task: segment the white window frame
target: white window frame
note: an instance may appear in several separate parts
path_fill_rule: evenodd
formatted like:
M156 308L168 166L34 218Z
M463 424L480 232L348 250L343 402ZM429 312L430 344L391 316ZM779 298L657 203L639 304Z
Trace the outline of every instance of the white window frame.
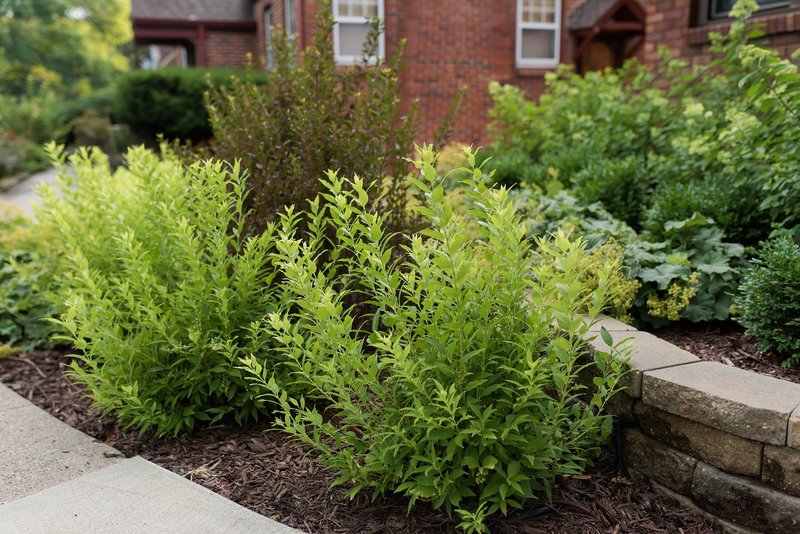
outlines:
M297 32L297 24L295 11L294 6L294 0L284 0L284 29L287 35L292 36Z
M267 69L271 69L275 66L273 50L273 43L272 28L274 24L272 6L270 5L265 8L263 15L264 24L265 52L265 61Z
M342 65L354 65L363 59L362 55L355 56L351 55L341 55L340 48L339 23L362 24L370 24L373 20L365 17L343 16L338 16L340 0L333 0L332 5L334 23L333 34L334 57L337 64ZM369 64L375 64L379 61L385 59L385 39L384 32L380 32L378 43L377 56L373 56L368 59ZM378 14L378 19L384 22L384 0L377 0Z
M560 61L561 17L562 4L561 0L554 0L554 6L555 14L553 23L541 23L523 22L522 18L523 8L523 0L517 0L516 27L516 66L522 68L553 68L557 67ZM522 40L523 30L538 30L554 30L555 34L554 53L554 58L522 58Z

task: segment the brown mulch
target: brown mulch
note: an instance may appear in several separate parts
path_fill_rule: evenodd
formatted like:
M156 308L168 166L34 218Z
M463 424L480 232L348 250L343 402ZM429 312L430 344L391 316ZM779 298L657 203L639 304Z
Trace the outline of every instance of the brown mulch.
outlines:
M116 448L128 456L139 455L202 485L257 512L309 533L407 533L434 534L455 532L455 521L423 505L416 506L411 514L407 514L406 500L398 496L370 502L368 495L360 495L353 501L348 500L342 488L329 489L335 475L324 469L308 450L289 440L283 433L263 427L241 428L223 425L204 429L185 439L158 439L119 429L111 417L102 417L63 374L67 359L61 352L34 352L0 360L0 381L68 424ZM493 532L510 534L631 532L642 533L703 533L716 531L706 521L681 509L671 501L654 493L645 481L616 476L610 453L584 476L560 477L554 487L552 505L544 501L531 503L526 509L490 525Z
M753 339L746 335L740 325L730 322L724 323L677 323L663 329L653 330L653 334L677 346L694 354L702 360L719 362L784 380L800 383L800 368L781 368L782 359L773 353L759 354Z

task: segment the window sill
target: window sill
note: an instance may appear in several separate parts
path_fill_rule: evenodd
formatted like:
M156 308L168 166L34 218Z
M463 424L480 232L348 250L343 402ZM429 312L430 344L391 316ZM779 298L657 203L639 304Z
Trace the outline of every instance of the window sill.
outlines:
M548 73L557 71L558 66L556 65L551 67L534 67L516 66L515 70L517 77L524 78L542 78Z
M767 36L793 32L800 32L800 12L796 9L792 11L759 16L755 17L752 22L760 26ZM688 44L696 46L705 45L710 43L708 36L708 32L725 33L729 30L731 23L730 19L724 21L711 23L689 29L687 36Z

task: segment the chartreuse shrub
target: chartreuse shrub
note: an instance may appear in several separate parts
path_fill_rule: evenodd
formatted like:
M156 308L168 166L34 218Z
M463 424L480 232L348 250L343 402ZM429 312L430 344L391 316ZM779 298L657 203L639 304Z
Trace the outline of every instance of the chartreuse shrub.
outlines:
M262 235L244 238L246 180L238 165L209 161L185 167L165 148L161 157L140 147L129 150L126 165L111 174L106 157L98 151L80 151L69 159L75 176L61 175L60 191L43 191L42 226L55 229L63 245L61 260L63 313L57 323L65 331L62 337L79 351L69 373L83 385L102 412L114 412L122 425L154 430L159 435L176 435L190 430L200 423L210 423L229 415L239 422L257 418L261 403L247 394L247 382L239 366L239 357L265 350L265 333L251 325L276 308L270 252L274 237L271 225ZM65 159L55 151L56 163L63 168Z
M663 64L650 68L631 61L622 68L579 75L565 66L546 77L547 91L537 102L529 102L518 88L493 84L489 87L493 98L491 160L487 166L497 169L496 177L504 184L527 183L551 192L554 179L584 203L600 202L609 213L638 231L647 230L656 241L668 240L664 228L668 222L690 219L695 212L715 222L729 240L752 246L768 236L773 226L796 227L800 222L800 189L798 185L798 128L800 113L800 79L795 62L781 59L777 52L751 43L762 33L745 22L758 6L754 0L742 0L730 11L734 21L727 36L712 35L713 48L719 57L706 65L689 66L684 62L664 57Z
M721 65L738 90L737 108L730 113L737 118L725 141L733 148L729 153L735 163L745 165L743 173L751 172L754 165L764 169L761 173L763 188L761 207L771 220L787 228L800 229L800 182L797 178L800 147L796 141L800 133L800 76L797 66L798 51L788 60L781 59L776 50L753 44L751 40L764 34L757 25L746 24L746 19L759 9L756 0L739 0L731 11L734 21L727 36L712 35L713 49L722 55Z
M55 310L46 297L52 283L51 264L47 252L49 244L45 235L35 232L33 222L16 208L0 203L0 346L22 351L51 348L53 344L51 337L53 326L45 320L54 316Z
M739 314L737 320L747 328L747 333L756 339L758 349L763 352L773 351L784 358L783 365L787 367L796 364L800 359L800 248L788 233L783 233L764 243L753 261L754 265L745 272L740 288L741 294L736 303Z
M402 256L394 253L386 226L387 215L369 210L368 187L361 179L347 180L329 172L323 195L312 203L313 238L305 242L287 227L276 244L278 261L292 305L288 312L271 314L266 327L286 365L287 384L274 377L272 368L255 357L243 360L263 394L278 401L283 412L278 425L319 450L324 462L339 474L337 484L351 484L350 496L369 489L373 496L391 491L409 497L409 506L420 500L457 514L467 532L486 532L487 516L519 507L537 492L549 493L555 475L581 473L611 432L611 420L602 409L618 388L623 358L600 352L588 359L587 325L580 311L585 309L593 319L606 304L611 270L600 267L594 289L585 286L584 243L559 234L544 245L554 260L537 264L531 262L524 228L504 189L487 189L480 169L470 168L465 186L472 201L472 216L479 218L482 240L466 238L465 218L453 212L436 177L434 153L427 147L416 163L421 177L413 181L427 199L418 209L431 227L404 244ZM353 293L365 294L374 308L365 321L347 303ZM592 391L577 381L578 374L590 366L598 372ZM320 250L331 229L334 263L318 261ZM469 164L475 166L475 154L467 153Z

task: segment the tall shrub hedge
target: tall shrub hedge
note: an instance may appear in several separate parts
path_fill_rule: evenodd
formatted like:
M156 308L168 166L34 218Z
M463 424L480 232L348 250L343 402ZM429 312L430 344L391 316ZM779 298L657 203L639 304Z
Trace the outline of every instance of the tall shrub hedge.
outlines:
M210 87L219 87L230 83L233 78L261 83L266 74L253 70L215 69L192 68L188 69L170 69L157 70L133 70L122 75L117 82L117 102L114 111L115 120L128 125L136 134L152 139L159 133L170 139L176 138L195 141L211 138L212 130L204 103L204 93Z

